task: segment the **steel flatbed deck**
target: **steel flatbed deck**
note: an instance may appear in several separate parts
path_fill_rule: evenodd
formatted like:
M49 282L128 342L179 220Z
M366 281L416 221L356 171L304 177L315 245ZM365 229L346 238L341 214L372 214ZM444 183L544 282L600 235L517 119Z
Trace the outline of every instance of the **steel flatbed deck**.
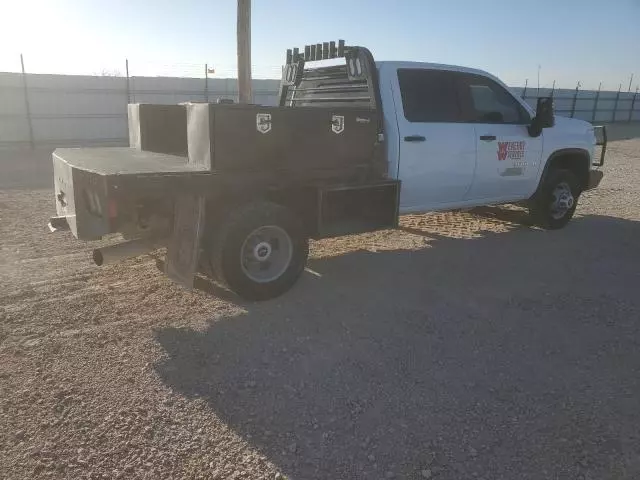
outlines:
M104 148L64 148L55 150L53 155L73 167L79 168L85 171L107 176L112 175L135 175L180 173L203 174L211 173L209 169L205 167L189 163L186 157L137 150L129 147L106 147Z

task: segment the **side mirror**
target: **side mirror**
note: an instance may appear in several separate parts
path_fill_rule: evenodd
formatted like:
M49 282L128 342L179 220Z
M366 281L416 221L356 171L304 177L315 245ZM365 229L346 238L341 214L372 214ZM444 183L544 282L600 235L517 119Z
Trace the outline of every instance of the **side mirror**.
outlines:
M544 128L549 128L555 125L553 98L551 97L541 97L537 99L536 115L533 119L531 124L529 127L529 134L533 137L539 136Z

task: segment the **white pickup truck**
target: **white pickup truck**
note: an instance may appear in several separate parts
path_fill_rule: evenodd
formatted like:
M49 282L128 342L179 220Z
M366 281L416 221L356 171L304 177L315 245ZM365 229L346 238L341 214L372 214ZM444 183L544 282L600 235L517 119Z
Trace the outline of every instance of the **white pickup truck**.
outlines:
M390 175L402 181L400 213L421 212L530 200L531 211L540 225L547 228L560 228L572 218L580 192L597 185L602 177L599 167L601 160L594 160L596 138L593 125L581 120L559 117L547 120L537 129L530 129L536 113L498 79L486 72L463 67L409 62L378 62L378 69Z
M214 104L158 105L129 105L130 148L59 149L53 153L57 215L50 220L51 230L69 228L77 239L90 240L119 232L129 241L93 251L94 263L101 265L167 245L166 274L189 288L197 271L207 273L246 299L266 299L282 294L296 282L306 265L309 238L320 238L395 227L401 214L473 207L479 205L526 202L537 225L550 229L562 228L572 218L581 192L599 185L606 146L606 131L601 127L603 141L597 141L595 128L587 122L554 116L552 98L540 98L535 112L496 78L483 71L467 68L416 62L376 62L367 48L344 45L343 41L305 46L304 52L288 50L277 106ZM317 60L340 59L338 65L311 67ZM595 145L603 146L596 157Z

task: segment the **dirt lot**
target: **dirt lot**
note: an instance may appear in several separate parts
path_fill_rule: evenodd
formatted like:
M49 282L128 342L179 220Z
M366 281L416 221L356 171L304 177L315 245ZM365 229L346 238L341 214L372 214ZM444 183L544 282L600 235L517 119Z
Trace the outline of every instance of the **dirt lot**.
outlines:
M403 478L465 479L640 479L640 139L612 143L603 185L581 199L578 217L564 231L546 232L528 226L525 214L515 209L482 208L474 212L404 217L401 229L314 243L310 271L290 293L272 302L247 304L202 281L202 289L188 293L162 276L151 257L142 257L104 268L90 266L87 246L74 241L69 234L50 235L44 226L53 209L52 193L46 187L51 180L40 151L28 157L0 152L0 287L0 478L219 478L370 479Z

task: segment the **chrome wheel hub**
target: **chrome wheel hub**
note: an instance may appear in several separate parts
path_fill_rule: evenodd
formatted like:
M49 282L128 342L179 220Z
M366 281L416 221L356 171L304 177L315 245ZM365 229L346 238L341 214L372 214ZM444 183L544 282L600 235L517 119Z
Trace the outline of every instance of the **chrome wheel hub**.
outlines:
M266 242L260 242L253 248L253 253L255 260L262 262L267 261L271 255L272 251L272 247L270 243Z
M562 182L556 186L553 192L553 198L551 208L551 214L554 219L562 219L574 205L575 200L570 187L566 182Z
M243 243L240 253L240 260L243 273L254 282L261 283L267 283L276 280L286 271L290 264L293 254L293 243L287 232L279 226L272 225L260 227L249 234Z

